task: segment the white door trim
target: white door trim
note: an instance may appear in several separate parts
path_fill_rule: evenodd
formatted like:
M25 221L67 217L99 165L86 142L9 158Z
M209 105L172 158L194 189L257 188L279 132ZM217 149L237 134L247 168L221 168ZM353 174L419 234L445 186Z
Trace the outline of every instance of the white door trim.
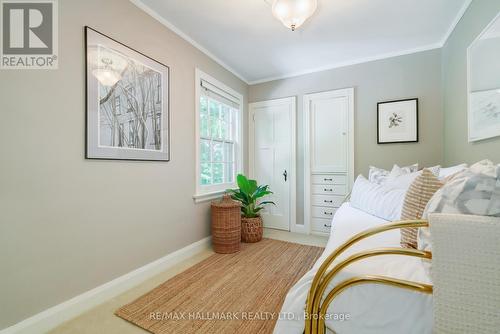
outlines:
M345 88L347 89L342 89L316 93L306 94L303 98L304 128L303 127L304 135L304 223L303 228L307 234L311 233L311 214L310 210L311 206L311 192L310 185L311 163L310 140L310 103L314 98L337 97L347 97L349 102L348 113L348 127L349 131L348 138L348 166L349 164L348 171L349 193L352 188L354 181L354 88Z
M301 229L302 225L296 225L296 183L297 179L296 168L296 135L297 137L296 130L296 96L251 103L249 105L249 122L248 120L249 128L248 142L249 150L248 156L249 168L249 177L253 178L255 174L254 167L255 152L254 141L254 110L258 108L285 104L290 106L291 110L291 121L292 125L291 134L291 154L290 179L290 204L289 202L290 213L289 230L293 232L302 232Z

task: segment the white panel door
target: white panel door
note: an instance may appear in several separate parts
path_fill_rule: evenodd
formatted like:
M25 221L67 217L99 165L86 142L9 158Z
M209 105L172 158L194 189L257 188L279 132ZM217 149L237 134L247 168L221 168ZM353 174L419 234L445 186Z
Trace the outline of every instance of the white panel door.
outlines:
M346 172L348 168L348 138L347 134L348 130L348 98L344 96L324 96L310 100L310 108L311 135L311 172Z
M291 205L294 193L295 173L294 132L295 98L288 98L277 100L267 101L250 104L250 171L250 177L256 179L259 184L268 184L274 194L265 199L274 201L277 205L268 205L262 214L265 227L286 230L290 230L292 211L296 207Z

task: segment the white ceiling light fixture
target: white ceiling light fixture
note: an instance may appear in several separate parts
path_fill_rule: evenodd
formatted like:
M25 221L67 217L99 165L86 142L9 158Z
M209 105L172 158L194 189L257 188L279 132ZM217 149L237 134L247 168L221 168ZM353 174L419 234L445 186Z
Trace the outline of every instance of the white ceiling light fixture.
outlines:
M274 0L272 7L272 12L274 16L278 19L287 27L294 31L302 25L307 19L313 15L317 8L317 0Z

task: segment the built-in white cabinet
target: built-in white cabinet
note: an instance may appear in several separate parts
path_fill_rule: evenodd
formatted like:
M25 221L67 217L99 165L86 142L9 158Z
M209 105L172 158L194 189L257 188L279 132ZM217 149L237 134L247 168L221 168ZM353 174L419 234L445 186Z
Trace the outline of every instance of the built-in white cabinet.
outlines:
M313 233L329 233L333 216L349 193L353 183L354 165L354 88L345 89L304 95L305 179L305 228Z

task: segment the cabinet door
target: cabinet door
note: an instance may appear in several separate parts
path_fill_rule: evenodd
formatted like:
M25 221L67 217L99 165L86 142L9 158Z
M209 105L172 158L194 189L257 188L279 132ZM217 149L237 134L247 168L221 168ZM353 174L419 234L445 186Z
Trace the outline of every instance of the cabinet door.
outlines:
M311 230L314 232L328 233L329 235L331 229L332 221L331 219L316 218L312 218Z
M337 97L333 96L330 97L326 96L311 99L310 104L310 118L311 168L311 172L345 172L348 168L348 112L349 102L346 96Z

